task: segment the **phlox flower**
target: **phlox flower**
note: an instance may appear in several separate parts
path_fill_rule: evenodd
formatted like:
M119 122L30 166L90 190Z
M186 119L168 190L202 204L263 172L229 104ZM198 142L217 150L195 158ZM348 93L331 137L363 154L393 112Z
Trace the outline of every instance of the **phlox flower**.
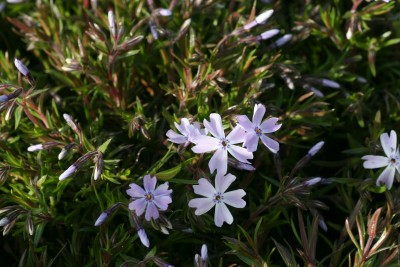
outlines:
M224 175L219 173L217 173L215 181L215 188L207 179L203 178L199 179L198 184L193 186L194 192L205 197L203 198L196 198L189 201L189 207L196 208L195 213L197 215L201 215L207 212L215 206L215 210L214 221L216 226L221 227L225 221L230 225L233 221L232 215L226 205L229 205L236 208L243 208L246 206L246 202L242 199L246 194L244 190L240 189L228 192L226 192L227 188L235 181L236 177L231 174Z
M172 130L169 130L166 134L170 141L174 143L181 144L185 144L186 147L190 142L193 142L193 139L199 135L206 135L207 133L206 129L201 129L200 123L196 122L192 124L190 124L189 120L185 118L181 118L181 122L180 126L179 124L175 122L175 126L181 134L179 134Z
M253 159L253 154L242 147L235 145L244 141L245 134L244 130L237 126L225 137L220 114L212 113L210 116L210 122L204 119L204 124L206 128L213 136L199 135L192 141L197 145L191 148L194 153L202 153L215 151L208 165L212 174L217 169L217 173L224 174L227 172L228 156L228 152L239 161L249 164L248 159Z
M390 133L390 137L387 133L383 133L380 137L381 144L383 149L386 156L366 155L361 158L366 161L363 164L364 168L369 169L373 169L377 168L386 167L379 176L376 182L377 187L383 184L390 190L392 186L396 169L399 173L400 157L399 150L397 146L397 137L396 132L392 130Z
M137 216L141 216L145 211L145 219L149 222L151 218L156 219L159 217L159 210L163 211L167 210L168 206L172 201L171 196L172 190L168 188L168 182L163 183L156 188L156 184L157 180L156 177L152 177L149 175L144 175L144 189L136 184L134 183L130 184L130 188L125 192L129 195L136 200L129 203L129 209L136 212Z
M271 133L276 131L280 128L282 124L276 124L279 118L273 117L267 119L262 122L262 119L265 113L265 106L261 104L256 104L254 108L253 121L251 122L246 115L237 116L238 124L242 129L246 131L246 135L244 145L249 152L253 152L257 150L258 142L260 138L264 145L274 153L277 153L279 150L279 143L264 134Z

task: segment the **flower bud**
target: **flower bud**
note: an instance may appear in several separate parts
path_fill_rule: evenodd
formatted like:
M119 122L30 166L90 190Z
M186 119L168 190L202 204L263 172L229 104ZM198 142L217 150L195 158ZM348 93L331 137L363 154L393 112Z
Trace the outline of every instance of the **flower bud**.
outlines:
M262 40L266 40L271 38L276 35L280 32L278 29L273 29L262 33L262 34L257 37L257 38L259 41Z
M293 36L291 35L293 34L287 34L283 36L277 40L274 44L275 47L280 47L284 45L291 40Z
M315 154L319 152L319 151L322 147L324 145L324 141L321 141L319 142L312 147L308 152L308 153L310 156L314 156Z
M139 229L138 231L138 235L142 244L147 247L151 246L150 245L149 240L145 231L143 230L145 229Z
M94 225L95 226L99 226L104 223L104 222L108 216L109 214L106 212L102 212L96 221Z
M112 10L109 10L108 13L108 17L109 29L112 37L115 39L116 35L116 26L114 14Z
M27 77L29 73L29 69L19 60L16 58L15 57L14 64L15 66L18 70L23 76Z

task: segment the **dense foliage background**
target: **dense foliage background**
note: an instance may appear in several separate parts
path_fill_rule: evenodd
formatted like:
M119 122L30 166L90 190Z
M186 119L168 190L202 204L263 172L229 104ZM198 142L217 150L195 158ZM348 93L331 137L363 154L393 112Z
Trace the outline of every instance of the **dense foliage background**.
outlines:
M17 3L2 2L0 17L0 90L3 95L11 94L21 87L23 93L1 104L0 128L0 218L11 220L2 229L0 257L2 266L166 266L191 266L203 243L208 247L208 263L212 266L246 265L255 266L399 266L399 222L400 199L398 181L390 190L375 185L379 170L364 170L361 157L368 154L384 155L378 136L391 130L398 131L400 118L400 26L398 1L336 0L323 1L255 0L218 1L208 0L157 1L147 0L74 1L39 0ZM186 203L195 196L191 186L201 177L213 177L208 168L209 154L200 155L168 141L165 133L184 117L202 122L213 113L221 114L226 129L233 129L237 115L252 115L255 102L265 104L268 116L279 117L283 127L273 135L280 143L280 151L275 155L260 144L252 162L255 171L235 169L235 162L227 170L238 178L232 187L245 189L247 206L243 209L231 209L234 219L233 225L214 226L213 212L198 217ZM150 248L143 246L138 237L136 219L128 210L129 197L126 193L130 183L141 184L145 174L155 175L160 182L167 181L173 191L171 204L160 220L149 222L139 219L150 240ZM82 156L92 151L100 151L104 160L101 178L93 180L93 172L101 158L92 157L71 177L59 182L59 176ZM266 22L246 31L234 33L267 9L274 9L274 15ZM28 67L35 83L22 75L13 64L16 57ZM99 215L119 202L101 226L93 226ZM307 151L320 140L326 144L310 161ZM115 14L117 35L109 33L108 10ZM280 29L280 34L267 40L259 40L260 34L271 29ZM28 152L28 146L52 142L48 150ZM61 149L71 143L76 143L63 160L57 159ZM62 116L68 113L77 123L77 129L71 128ZM293 35L289 42L281 46L275 41L287 34ZM158 8L171 9L172 16L163 16ZM321 181L313 185L305 183L314 177L322 177Z

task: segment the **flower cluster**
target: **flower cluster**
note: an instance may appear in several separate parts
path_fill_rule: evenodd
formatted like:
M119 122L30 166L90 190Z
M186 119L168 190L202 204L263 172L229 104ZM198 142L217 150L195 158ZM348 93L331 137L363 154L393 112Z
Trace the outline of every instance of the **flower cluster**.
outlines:
M368 169L372 169L386 167L379 176L376 182L376 186L382 186L384 183L389 190L390 190L392 186L396 170L400 172L399 168L400 166L400 157L399 148L397 145L397 136L396 132L392 130L389 136L387 133L383 133L380 137L381 144L383 149L386 156L368 155L361 157L365 161L363 164L364 168Z
M231 132L226 135L224 131L221 115L214 113L210 114L210 121L205 119L203 122L205 129L201 128L200 123L196 122L190 124L189 120L184 117L181 121L181 125L174 123L180 134L170 130L167 132L167 136L171 142L187 146L193 142L192 152L199 153L215 152L208 165L212 174L216 169L218 174L227 174L228 154L229 154L241 163L250 164L249 160L253 158L253 153L257 150L259 139L271 152L276 153L279 151L279 143L266 135L281 129L281 124L277 124L279 118L271 117L262 121L266 111L265 106L261 104L256 104L254 108L253 120L251 122L246 115L241 115L237 116L238 123ZM238 145L243 143L243 147ZM208 133L212 134L209 137Z
M174 124L180 133L169 130L167 136L171 142L180 144L186 147L191 143L194 144L192 151L196 153L214 152L208 164L211 173L217 171L215 181L215 188L206 177L198 180L198 184L193 186L194 192L205 198L196 198L189 201L189 207L195 208L195 215L201 215L209 211L215 206L214 222L216 226L221 227L224 222L231 224L233 221L233 217L228 208L227 205L237 208L244 208L247 204L242 198L247 194L242 189L226 192L227 188L237 179L234 175L227 173L228 157L229 154L241 164L252 167L249 160L253 158L253 153L257 150L259 139L271 152L276 153L279 151L279 143L266 135L277 131L282 125L277 123L279 118L272 117L262 121L266 111L264 104L256 104L254 108L253 120L251 122L246 115L237 116L237 124L229 134L225 134L221 116L216 113L210 114L210 121L205 119L203 122L205 129L202 129L200 123L196 122L190 123L188 119L183 118L180 125L176 123Z

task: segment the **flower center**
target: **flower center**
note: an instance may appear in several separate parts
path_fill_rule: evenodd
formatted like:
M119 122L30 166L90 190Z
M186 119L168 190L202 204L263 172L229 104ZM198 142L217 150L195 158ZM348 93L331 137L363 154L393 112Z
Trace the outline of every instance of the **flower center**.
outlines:
M255 127L254 132L255 130L255 132L259 137L262 133L262 130L260 129L261 128Z
M394 164L396 163L396 159L395 158L391 158L390 161L393 165Z
M145 194L145 197L146 201L151 202L154 198L153 194L151 192L147 192L149 193Z
M214 197L213 202L216 203L221 203L221 202L224 198L222 194L219 192L218 192L214 194Z
M229 141L226 139L221 139L221 141L220 145L221 145L223 149L225 149L229 147Z

